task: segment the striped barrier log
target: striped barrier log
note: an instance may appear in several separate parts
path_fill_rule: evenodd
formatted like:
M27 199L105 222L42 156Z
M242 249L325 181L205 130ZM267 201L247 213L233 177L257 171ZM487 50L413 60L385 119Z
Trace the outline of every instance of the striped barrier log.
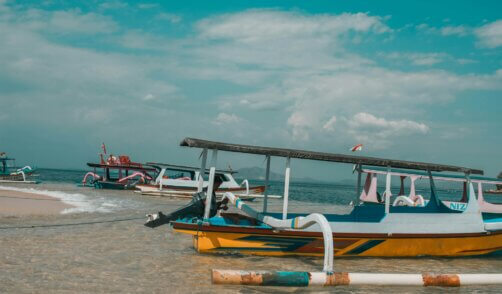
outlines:
M323 272L304 272L282 271L254 271L222 270L212 269L212 283L217 284L240 285L301 287L316 286L368 285L389 286L423 286L456 287L468 285L491 285L502 284L502 274L432 274L428 273L420 274L399 274L377 273L353 273L337 272L330 274Z

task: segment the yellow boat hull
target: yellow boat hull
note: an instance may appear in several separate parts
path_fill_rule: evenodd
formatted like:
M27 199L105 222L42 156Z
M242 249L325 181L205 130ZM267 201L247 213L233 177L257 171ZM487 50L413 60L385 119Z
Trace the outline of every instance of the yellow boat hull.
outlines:
M471 256L492 254L502 249L502 233L487 234L439 235L410 236L404 235L391 236L385 235L352 234L334 233L334 256L406 257L429 256ZM175 231L192 235L194 248L199 252L207 253L232 251L247 254L275 256L300 255L305 256L323 256L324 252L323 239L320 233L289 231L257 230L253 232L240 232L220 231L213 225L210 229L199 226L193 229L188 227L182 228L175 226Z

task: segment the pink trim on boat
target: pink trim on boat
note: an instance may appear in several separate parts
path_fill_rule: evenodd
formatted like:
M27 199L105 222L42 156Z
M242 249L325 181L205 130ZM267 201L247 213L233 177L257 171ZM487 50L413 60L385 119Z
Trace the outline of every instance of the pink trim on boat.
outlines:
M94 177L92 178L95 179L99 179L97 180L101 179L101 176L100 176L93 172L88 172L84 177L82 183L85 185L87 181L87 178L90 176Z
M364 187L359 199L364 202L368 202L381 203L378 201L377 190L377 175L373 173L367 173L367 177L366 178Z
M145 178L149 180L151 180L153 179L149 176L143 173L139 172L134 172L134 173L126 177L122 178L118 180L118 183L121 183L133 178L137 177L138 176L144 181Z

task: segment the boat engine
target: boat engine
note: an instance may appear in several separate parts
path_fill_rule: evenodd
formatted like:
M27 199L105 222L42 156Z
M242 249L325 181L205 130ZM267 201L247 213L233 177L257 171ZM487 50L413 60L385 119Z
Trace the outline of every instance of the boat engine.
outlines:
M190 217L198 219L202 219L204 215L206 198L206 192L201 192L194 194L189 204L185 206L180 208L169 214L164 214L161 212L154 214L147 214L147 221L144 225L148 227L153 228L166 224L177 219ZM217 203L215 195L213 195L211 203L210 218L216 215L217 211L221 209L226 210L228 209L227 202L228 204L228 198L218 202Z

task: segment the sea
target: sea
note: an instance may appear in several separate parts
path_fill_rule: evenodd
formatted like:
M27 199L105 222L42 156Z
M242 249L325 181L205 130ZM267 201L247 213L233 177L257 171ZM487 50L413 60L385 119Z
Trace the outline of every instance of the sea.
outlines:
M194 250L189 236L173 232L169 225L153 229L145 227L146 214L160 211L168 213L186 204L189 200L140 195L132 191L100 190L78 186L87 171L73 170L40 169L38 179L41 183L34 185L18 184L7 187L11 190L47 194L73 206L63 211L60 215L0 218L0 293L239 293L329 293L333 292L354 293L473 293L501 293L502 288L495 286L483 286L455 288L389 287L288 288L278 287L223 286L211 284L210 269L322 271L323 258L307 257L269 257L234 254L200 254ZM502 273L502 256L488 256L484 257L445 258L420 257L416 258L336 258L334 262L335 271L374 273ZM290 212L348 213L351 209L351 202L357 204L356 185L329 183L305 183L293 181L290 186ZM440 199L453 200L461 198L462 189L438 188ZM271 181L269 188L270 194L279 195L283 194L284 182ZM268 206L270 211L281 212L283 200L271 199ZM261 198L249 203L258 209L264 205ZM488 201L501 202L494 196L485 195ZM416 190L423 195L428 195L429 191L425 188ZM259 180L250 180L251 185L264 183ZM393 187L393 195L399 191L399 187ZM0 184L4 188L9 185Z

